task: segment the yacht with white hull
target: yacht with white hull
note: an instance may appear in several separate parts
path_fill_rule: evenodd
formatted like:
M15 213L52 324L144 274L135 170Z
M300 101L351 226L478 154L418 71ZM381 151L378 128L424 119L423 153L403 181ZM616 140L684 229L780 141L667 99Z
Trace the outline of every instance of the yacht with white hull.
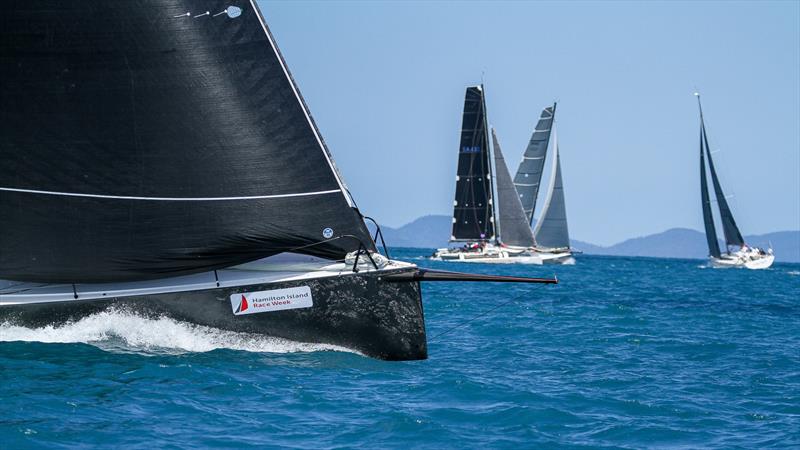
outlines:
M735 221L720 183L710 152L700 97L699 93L694 93L697 98L700 115L700 162L701 200L705 231L709 252L709 259L712 267L726 268L767 269L774 263L774 256L772 248L766 250L746 244ZM707 169L711 176L725 240L726 253L722 253L719 246L714 220L706 173ZM706 158L709 164L706 168Z
M544 264L574 264L575 260L570 244L559 151L555 126L556 103L552 107L544 107L514 178L514 184L529 224L533 222L541 182L551 136L553 141L553 152L551 153L552 169L544 207L534 228L533 233L535 242L534 248Z
M434 259L457 262L541 264L541 258L533 251L534 241L532 232L527 222L509 172L494 129L492 129L492 143L490 147L483 85L470 87L466 89L456 182L451 243L464 243L459 246L439 249L433 254ZM494 161L494 177L492 167Z

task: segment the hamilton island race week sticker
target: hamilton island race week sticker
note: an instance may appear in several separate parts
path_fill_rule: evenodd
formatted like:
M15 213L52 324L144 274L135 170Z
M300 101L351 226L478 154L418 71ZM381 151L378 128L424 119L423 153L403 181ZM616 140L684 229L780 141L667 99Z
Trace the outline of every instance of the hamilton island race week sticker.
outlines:
M234 294L230 296L230 299L234 315L239 315L313 307L313 302L310 288L307 286L300 286L300 287Z

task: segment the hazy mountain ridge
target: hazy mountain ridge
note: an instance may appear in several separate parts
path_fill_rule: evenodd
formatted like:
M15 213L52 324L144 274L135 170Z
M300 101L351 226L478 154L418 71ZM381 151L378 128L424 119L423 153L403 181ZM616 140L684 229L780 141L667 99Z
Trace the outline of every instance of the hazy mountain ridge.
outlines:
M676 258L688 258L705 259L708 253L704 234L700 231L683 228L673 228L663 232L626 240L607 247L573 239L572 243L573 247L587 254L627 256L642 256ZM383 226L382 228L387 244L391 247L406 247L435 248L447 246L452 220L450 216L428 215L419 218L407 224L397 228ZM800 230L796 231L782 231L758 235L745 236L745 240L750 244L766 248L771 243L775 251L777 261L790 262L800 262Z

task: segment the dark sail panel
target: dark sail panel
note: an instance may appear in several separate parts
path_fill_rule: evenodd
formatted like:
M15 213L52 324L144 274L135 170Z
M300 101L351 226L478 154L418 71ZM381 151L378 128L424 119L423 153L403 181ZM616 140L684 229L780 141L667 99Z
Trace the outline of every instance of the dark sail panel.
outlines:
M474 86L466 89L459 154L451 241L473 241L494 239L494 230L492 200L491 169L489 155L489 146L485 112L485 104L482 86Z
M705 159L704 131L704 127L701 122L700 149L700 165L701 187L701 198L703 217L706 237L710 256L717 258L721 256L715 228L710 198L708 188Z
M103 282L166 277L229 266L289 250L337 259L358 248L360 241L373 246L359 213L351 206L329 156L253 1L232 3L213 0L62 1L54 0L13 0L5 3L0 20L0 131L0 278L48 282Z
M535 208L538 194L555 112L556 105L544 108L527 147L514 179L514 183L529 222L531 224Z
M498 218L497 235L497 240L510 246L531 247L535 245L532 232L518 195L511 178L494 129L492 129L492 136L494 152L495 179L497 188L497 214Z
M716 198L720 212L720 217L727 246L733 245L742 247L744 243L743 238L736 224L718 178L713 162L710 151L704 125L703 126L703 137L707 153L709 167Z
M560 156L557 142L554 139L554 162L552 179L546 202L543 210L534 230L534 234L538 247L544 249L566 249L570 248L570 243L563 185L560 163Z

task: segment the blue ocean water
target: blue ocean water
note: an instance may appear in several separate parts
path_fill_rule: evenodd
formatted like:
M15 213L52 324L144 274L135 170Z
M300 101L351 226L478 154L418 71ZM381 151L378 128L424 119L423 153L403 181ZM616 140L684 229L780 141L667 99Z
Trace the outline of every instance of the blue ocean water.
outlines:
M62 328L32 329L0 325L0 382L0 448L83 448L87 447L164 448L246 447L479 448L583 447L602 448L681 447L735 448L800 447L800 265L778 264L766 271L704 268L702 261L580 256L575 266L477 265L427 261L423 250L404 249L392 255L429 267L530 276L558 275L558 286L468 283L430 283L423 287L431 356L428 361L393 363L373 360L351 353L200 328L168 320L148 320L116 313L101 314ZM474 318L504 302L509 303L484 317Z

